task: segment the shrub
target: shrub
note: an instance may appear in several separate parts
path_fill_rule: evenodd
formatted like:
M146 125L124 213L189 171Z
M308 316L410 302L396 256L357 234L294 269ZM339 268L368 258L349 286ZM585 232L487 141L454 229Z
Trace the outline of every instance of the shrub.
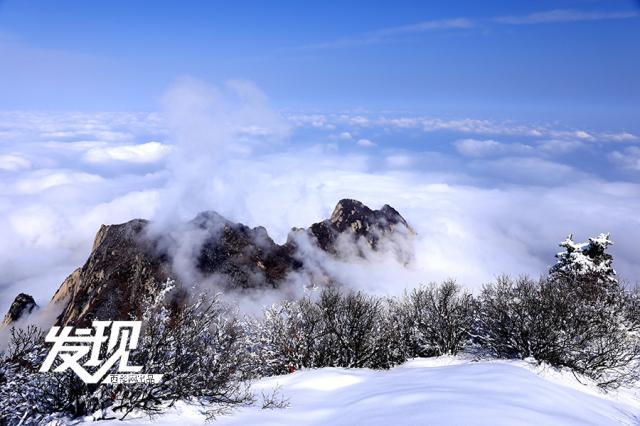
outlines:
M475 340L495 356L505 358L527 358L533 354L536 343L537 321L539 321L539 311L537 307L539 285L527 277L521 277L515 280L507 276L501 276L495 282L484 286L478 300L479 304L475 336Z
M370 367L378 349L382 323L382 312L380 300L374 297L368 296L361 292L350 292L344 295L335 289L326 289L321 293L318 305L321 312L323 328L319 342L318 354L319 364L323 366L358 367Z
M242 326L234 313L217 298L202 294L193 301L175 305L169 310L163 300L168 290L163 292L149 304L143 316L143 331L139 349L132 358L133 365L143 365L143 373L164 373L161 383L121 387L117 390L112 410L124 412L122 419L135 409L150 413L161 411L167 404L171 407L177 400L191 400L214 405L215 409L208 413L213 416L234 406L254 402L245 382L249 375L249 370L246 341Z
M155 414L179 400L189 400L208 404L208 415L213 416L234 406L253 402L253 395L248 392L247 378L251 375L244 331L236 316L215 297L201 295L191 302L182 296L166 304L164 298L171 291L168 287L147 303L143 319L143 327L139 349L131 353L130 364L143 366L143 373L164 373L163 381L155 384L114 385L108 384L86 385L72 371L42 373L38 371L48 352L42 332L35 328L13 329L9 347L0 364L0 424L45 423L55 417L86 415L102 409L103 416L109 409L125 417L134 410Z
M0 361L0 423L9 425L46 423L56 417L67 415L76 416L86 414L88 410L94 408L96 402L89 387L72 373L42 373L38 371L49 350L44 341L44 333L36 326L30 326L25 329L12 328L8 349Z
M298 301L292 302L286 301L279 304L275 304L265 310L262 321L249 321L247 328L253 337L252 353L258 360L256 374L261 375L274 375L288 373L290 369L310 368L318 365L318 356L319 338L323 332L322 318L319 307L308 299L308 297Z
M337 367L354 367L387 368L405 360L402 350L398 349L400 341L393 331L394 322L389 321L390 311L385 300L356 292L341 293L337 288L322 290L315 301L308 298L293 302L285 302L271 306L265 312L261 321L250 321L250 328L258 329L253 338L253 352L260 361L260 371L264 374L280 374L288 372L291 367L295 369L332 366Z
M628 316L628 294L617 282L603 281L599 275L583 274L579 276L555 275L540 283L540 317L536 358L554 365L568 367L593 379L602 387L615 387L638 380L638 363L640 359L640 343L635 326Z
M474 303L471 294L465 291L454 281L448 280L439 285L433 284L417 288L405 295L403 303L405 320L409 330L407 337L409 338L408 346L412 356L437 356L446 354L455 355L465 346L473 329L473 321Z
M603 234L596 238L590 238L588 243L576 244L570 237L561 244L565 251L557 255L558 262L550 271L549 276L536 283L524 277L515 282L503 276L495 283L484 287L479 299L480 305L476 335L476 341L496 355L502 357L532 357L558 367L566 367L591 378L603 387L616 387L639 379L640 348L637 295L627 291L618 283L612 265L612 259L605 249L612 244L607 235Z

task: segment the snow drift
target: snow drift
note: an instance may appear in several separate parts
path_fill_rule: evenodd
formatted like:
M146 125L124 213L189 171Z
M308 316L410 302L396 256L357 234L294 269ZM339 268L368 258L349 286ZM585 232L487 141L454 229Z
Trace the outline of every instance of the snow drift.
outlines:
M365 369L326 368L298 371L292 374L262 379L254 384L253 389L257 394L268 393L277 386L281 386L282 395L289 400L289 408L269 410L260 409L260 404L240 409L227 416L217 418L215 423L221 425L352 425L357 424L380 425L548 425L635 425L640 419L640 396L629 389L606 394L584 379L579 380L569 372L562 372L521 361L485 361L473 362L462 357L439 357L426 359L415 359L388 371L376 371ZM152 419L145 417L130 418L123 424L188 425L203 424L205 419L200 407L180 404L163 415ZM100 423L104 425L123 425L118 420Z

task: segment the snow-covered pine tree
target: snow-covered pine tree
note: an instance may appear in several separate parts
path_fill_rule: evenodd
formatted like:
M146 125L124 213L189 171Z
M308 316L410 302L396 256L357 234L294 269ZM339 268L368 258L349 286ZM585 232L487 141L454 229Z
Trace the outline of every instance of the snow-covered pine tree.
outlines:
M541 282L540 295L540 317L545 325L537 327L539 343L536 357L556 365L565 366L589 376L606 388L637 379L640 353L640 343L628 313L628 294L617 280L612 257L606 250L612 243L608 234L601 234L597 237L589 238L588 243L575 243L571 235L560 244L566 250L556 256L558 261L550 270L548 279Z
M595 277L600 282L604 284L609 283L617 283L616 273L612 264L613 258L610 254L606 252L607 248L613 244L610 238L610 234L602 234L596 237L591 237L587 243L574 243L572 233L559 245L566 250L556 255L557 263L550 269L550 277L553 278L560 275L570 277L579 278L587 276Z
M479 311L475 341L499 357L525 357L530 356L558 367L566 367L590 377L603 387L613 387L636 381L640 376L640 347L638 315L634 305L638 299L619 284L613 266L613 258L606 250L612 243L608 234L602 234L584 243L575 243L571 235L560 244L566 250L557 255L557 263L549 270L549 275L536 282L524 278L516 281L506 278L499 279L496 283L485 286L479 298Z

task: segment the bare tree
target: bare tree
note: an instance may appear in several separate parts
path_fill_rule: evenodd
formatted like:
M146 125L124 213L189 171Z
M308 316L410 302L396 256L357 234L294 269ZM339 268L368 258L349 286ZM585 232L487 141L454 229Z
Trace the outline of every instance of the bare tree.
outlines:
M533 350L535 329L543 319L539 317L537 306L539 294L539 287L537 283L525 276L514 280L506 275L497 278L496 282L485 285L479 297L478 321L476 325L475 340L484 346L495 356L509 358L526 358L532 356Z
M112 409L123 412L123 418L136 409L149 413L159 412L167 405L172 406L176 401L189 399L220 407L228 407L252 403L253 399L245 379L249 377L248 359L243 330L235 314L222 304L218 298L202 294L193 301L184 303L171 311L163 302L164 292L148 306L143 318L144 328L140 348L131 359L136 363L143 366L143 372L164 374L162 382L119 388Z
M296 302L286 301L273 305L265 310L262 320L258 321L249 320L249 332L253 337L253 352L259 360L258 367L258 374L263 375L283 374L302 368L309 368L317 366L318 338L322 332L322 317L318 306L306 297Z
M59 373L42 373L38 371L48 352L48 348L44 343L44 333L34 325L24 329L12 328L8 349L0 361L0 423L9 425L47 423L57 417L67 415L76 416L86 414L89 409L93 408L94 401L90 397L92 390L71 372Z
M279 409L288 408L290 405L289 399L283 396L281 392L282 388L280 384L279 386L274 387L270 393L262 392L262 409Z
M514 358L533 357L540 362L546 362L557 367L565 367L589 377L606 389L637 381L640 376L640 341L637 322L633 319L635 315L635 298L615 281L605 280L593 273L573 274L554 274L537 282L522 277L515 281L507 277L500 277L496 283L486 285L479 299L479 311L475 340L497 357Z
M595 380L601 387L615 387L638 380L639 375L638 366L640 359L640 341L637 330L637 326L629 315L629 295L616 281L604 280L596 273L576 275L554 275L540 283L539 318L535 355L537 359L546 361L553 365L568 367Z
M474 306L471 294L462 289L454 280L448 280L439 285L433 284L416 288L406 295L404 299L404 310L410 330L410 345L413 349L415 356L436 356L446 354L456 355L467 342L472 331Z
M380 300L360 292L350 292L344 295L336 289L332 288L323 291L318 302L323 321L323 331L320 338L320 350L319 356L321 365L352 367L367 367L375 356L378 347L377 340L380 336L382 313Z

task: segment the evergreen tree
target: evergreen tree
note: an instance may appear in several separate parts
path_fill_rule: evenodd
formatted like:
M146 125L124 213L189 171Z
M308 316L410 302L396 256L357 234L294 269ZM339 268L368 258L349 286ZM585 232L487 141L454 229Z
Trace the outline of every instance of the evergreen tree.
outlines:
M574 243L572 233L559 245L566 250L556 255L557 263L550 269L550 278L561 276L578 279L587 276L596 277L602 284L617 283L616 273L612 265L613 257L605 250L614 243L610 240L610 235L607 233L589 239L588 243Z

